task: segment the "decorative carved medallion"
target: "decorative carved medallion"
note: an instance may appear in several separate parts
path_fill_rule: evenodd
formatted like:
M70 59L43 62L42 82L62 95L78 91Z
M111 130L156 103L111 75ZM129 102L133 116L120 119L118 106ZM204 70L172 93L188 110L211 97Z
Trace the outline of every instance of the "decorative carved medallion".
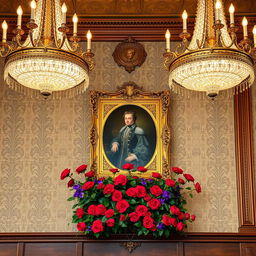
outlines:
M130 73L135 70L136 66L141 66L144 62L146 58L147 54L145 50L143 45L139 43L135 40L130 37L123 42L118 44L115 49L113 53L113 57L115 62L120 66L124 67L126 71Z
M131 252L136 249L136 248L141 246L141 243L137 242L129 241L125 242L124 242L120 244L120 245L129 251L129 253L133 253Z

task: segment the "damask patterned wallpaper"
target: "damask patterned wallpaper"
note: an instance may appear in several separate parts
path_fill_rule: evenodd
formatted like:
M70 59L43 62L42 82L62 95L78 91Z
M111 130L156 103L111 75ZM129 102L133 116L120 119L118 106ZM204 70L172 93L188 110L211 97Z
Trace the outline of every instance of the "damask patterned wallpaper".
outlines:
M1 85L0 91L0 209L0 232L74 231L74 226L70 224L71 216L71 204L66 201L69 193L65 182L59 180L60 173L65 167L74 168L83 163L89 163L89 154L90 146L89 142L90 116L88 92L73 99L55 100L36 100L25 97ZM194 198L189 205L190 212L197 215L197 221L189 227L189 231L233 232L238 231L238 220L235 169L235 157L233 107L233 100L221 95L213 101L206 98L200 100L193 97L188 99L172 94L170 110L171 114L171 164L185 169L201 182L203 192ZM90 88L95 89L112 91L127 81L133 81L146 90L167 90L167 73L162 67L162 55L164 48L164 43L144 43L148 56L143 66L130 74L115 64L112 58L112 53L117 43L93 43L97 66L91 74ZM0 84L3 85L3 77Z

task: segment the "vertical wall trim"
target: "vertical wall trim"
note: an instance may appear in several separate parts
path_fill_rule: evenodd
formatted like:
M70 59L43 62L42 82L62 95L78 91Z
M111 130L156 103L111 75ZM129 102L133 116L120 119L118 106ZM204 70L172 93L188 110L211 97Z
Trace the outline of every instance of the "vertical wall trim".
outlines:
M255 197L256 199L255 190L255 177L253 161L253 144L252 125L251 102L251 88L239 94L234 96L234 104L235 126L236 162L237 184L238 203L239 223L239 232L256 232L256 222Z
M19 242L18 244L17 242L17 256L24 256L24 248L25 246L23 242Z

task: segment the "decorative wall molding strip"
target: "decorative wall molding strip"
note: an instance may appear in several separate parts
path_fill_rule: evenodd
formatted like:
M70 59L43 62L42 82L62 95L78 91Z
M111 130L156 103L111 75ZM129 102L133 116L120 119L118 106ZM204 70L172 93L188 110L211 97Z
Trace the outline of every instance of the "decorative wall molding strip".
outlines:
M255 171L253 163L253 146L252 123L251 100L251 88L234 97L235 130L236 148L236 156L237 178L238 209L239 217L239 232L256 232L256 202L255 179Z

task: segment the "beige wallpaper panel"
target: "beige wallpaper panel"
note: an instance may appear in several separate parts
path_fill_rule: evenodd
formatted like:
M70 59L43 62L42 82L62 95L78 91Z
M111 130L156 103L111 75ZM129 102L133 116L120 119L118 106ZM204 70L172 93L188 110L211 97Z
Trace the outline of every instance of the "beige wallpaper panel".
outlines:
M90 118L88 92L73 99L57 100L34 100L23 96L6 88L1 76L0 99L0 215L0 232L75 231L74 225L70 224L71 204L66 201L69 193L64 182L59 180L60 173L65 167L73 168L83 163L89 163L89 147L88 132L90 128ZM238 228L237 197L236 192L234 138L233 103L232 99L220 96L213 101L206 98L200 100L196 98L185 99L172 93L170 110L171 114L171 162L173 166L178 166L187 170L201 183L203 192L193 199L188 206L191 212L197 215L197 221L189 227L189 231L236 232ZM130 74L115 64L112 58L112 54L117 43L93 43L97 63L95 70L91 73L90 88L102 90L114 90L125 82L133 81L146 90L167 90L167 73L162 67L162 55L164 48L164 43L152 43L144 43L148 56L143 66Z

